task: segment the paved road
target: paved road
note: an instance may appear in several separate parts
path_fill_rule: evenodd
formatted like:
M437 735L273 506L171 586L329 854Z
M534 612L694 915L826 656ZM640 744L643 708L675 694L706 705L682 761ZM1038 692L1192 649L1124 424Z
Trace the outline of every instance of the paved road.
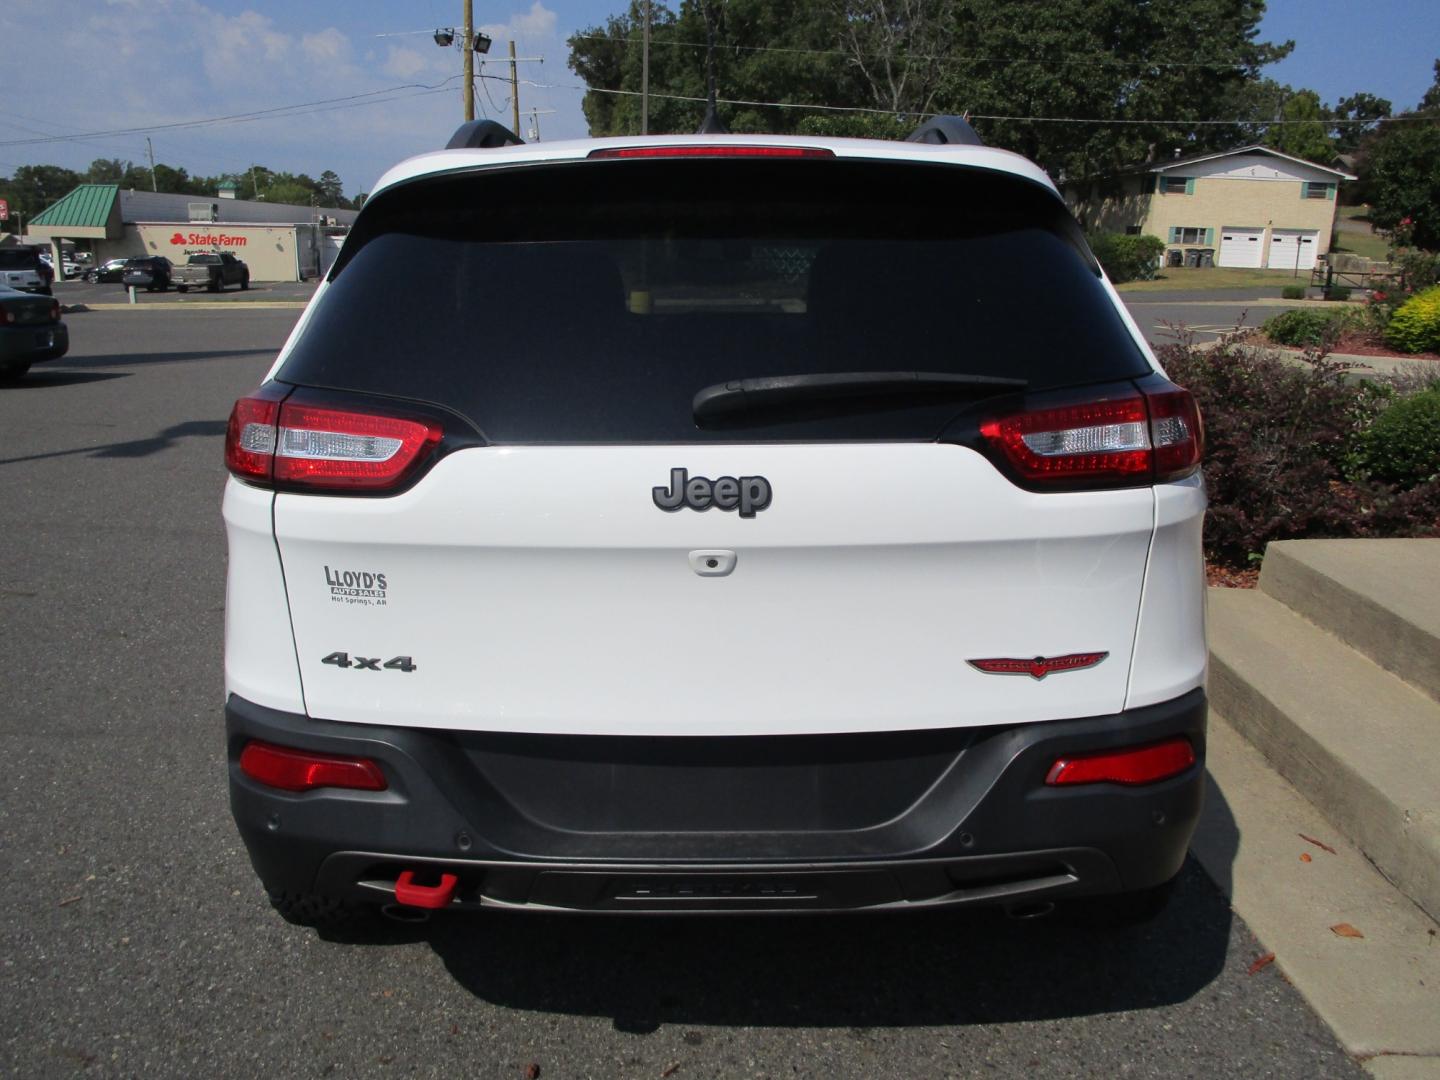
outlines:
M1351 1077L1362 1075L1274 967L1247 974L1260 949L1192 862L1170 911L1146 930L1101 934L1056 922L1014 923L990 914L841 919L627 920L507 915L437 922L354 944L284 925L267 908L227 814L220 715L224 545L219 516L221 435L231 399L257 383L296 315L292 310L96 312L71 317L75 352L0 393L0 651L0 868L8 885L0 923L0 1075L450 1076L520 1078L532 1062L544 1077L691 1077L1188 1076Z
M1173 297L1155 293L1121 294L1126 306L1152 345L1164 345L1191 338L1198 342L1214 340L1221 334L1239 326L1257 326L1279 312L1302 306L1273 299L1255 299L1252 294L1235 297L1226 296L1199 298L1194 294Z

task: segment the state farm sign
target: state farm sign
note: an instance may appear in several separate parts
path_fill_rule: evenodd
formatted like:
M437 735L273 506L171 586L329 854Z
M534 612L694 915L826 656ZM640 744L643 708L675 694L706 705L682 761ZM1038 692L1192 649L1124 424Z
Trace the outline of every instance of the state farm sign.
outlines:
M245 247L248 239L245 235L195 232L183 233L177 231L170 237L170 244L174 246L189 247Z

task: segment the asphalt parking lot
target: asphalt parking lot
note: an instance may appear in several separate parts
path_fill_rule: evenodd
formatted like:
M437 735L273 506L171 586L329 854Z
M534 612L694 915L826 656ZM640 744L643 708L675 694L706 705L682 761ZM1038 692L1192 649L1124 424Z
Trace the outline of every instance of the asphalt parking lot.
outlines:
M1145 929L1103 932L1052 920L1018 923L990 913L811 919L635 920L502 914L402 928L358 941L329 940L283 923L268 908L227 814L221 711L225 546L219 513L224 425L232 400L258 383L298 314L295 310L93 311L70 316L73 353L0 390L0 644L4 658L0 715L0 867L10 884L0 924L0 1073L17 1076L392 1076L558 1077L1199 1076L1340 1077L1363 1075L1273 965L1250 973L1261 949L1192 859L1172 907Z

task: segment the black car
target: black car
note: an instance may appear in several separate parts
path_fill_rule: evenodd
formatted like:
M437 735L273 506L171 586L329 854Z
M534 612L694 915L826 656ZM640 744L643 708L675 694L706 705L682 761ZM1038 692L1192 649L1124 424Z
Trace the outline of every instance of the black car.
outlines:
M147 291L167 291L171 285L172 264L168 258L162 256L132 257L126 261L121 276L122 283L127 286L143 287Z
M68 350L68 329L62 321L59 303L52 298L32 295L0 285L0 382L14 381L24 375L32 363L62 357Z
M118 282L122 280L123 272L129 260L122 258L109 259L100 266L87 270L84 275L85 280L92 283L113 282Z

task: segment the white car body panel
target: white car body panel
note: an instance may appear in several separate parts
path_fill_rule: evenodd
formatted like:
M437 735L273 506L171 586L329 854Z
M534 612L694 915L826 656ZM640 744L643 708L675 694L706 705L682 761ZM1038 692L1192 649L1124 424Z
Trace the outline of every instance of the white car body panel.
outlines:
M229 479L226 485L222 507L228 542L227 584L225 614L225 687L227 695L233 693L262 706L294 712L305 711L280 563L273 535L273 493Z
M976 451L943 443L884 444L468 448L445 457L410 491L382 500L278 494L274 514L309 715L322 719L439 728L610 735L733 735L842 732L974 726L1108 714L1122 709L1155 509L1151 488L1039 495L1020 490ZM654 506L650 490L683 465L694 475L765 475L774 488L773 505L748 519L713 509L667 513ZM1093 668L1036 678L981 674L966 659L1064 654L1107 650L1112 658ZM385 574L384 606L332 594L332 581L342 572ZM413 657L415 672L345 668L321 662L334 651L375 658ZM688 555L703 548L735 551L738 565L723 578L698 575Z

